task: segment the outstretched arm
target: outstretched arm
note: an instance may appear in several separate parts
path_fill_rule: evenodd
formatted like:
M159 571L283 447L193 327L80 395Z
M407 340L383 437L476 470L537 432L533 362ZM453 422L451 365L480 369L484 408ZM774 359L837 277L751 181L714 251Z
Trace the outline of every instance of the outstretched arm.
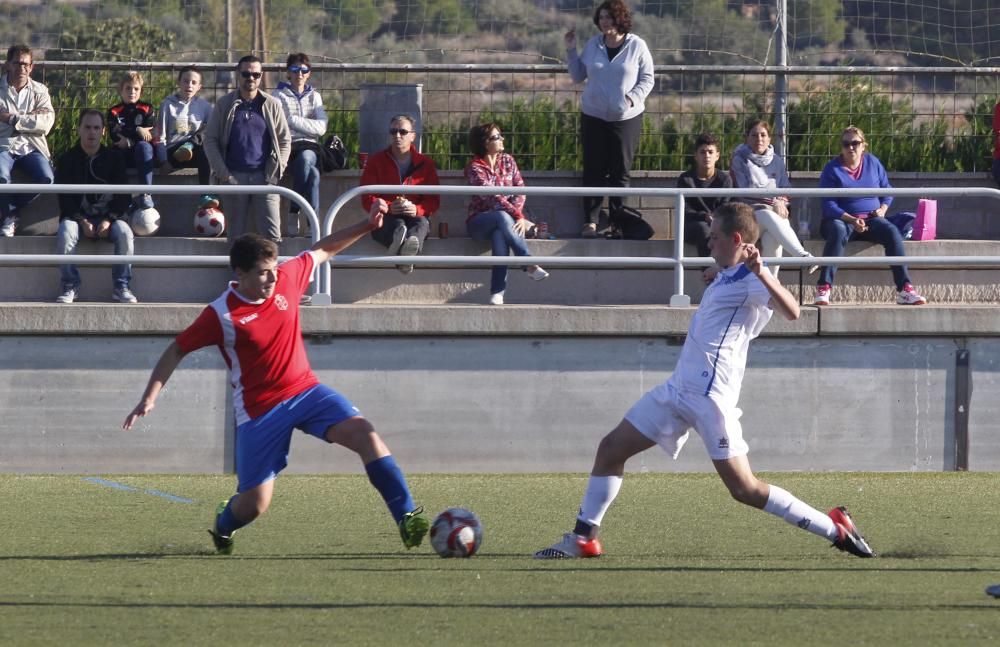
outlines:
M137 419L146 415L152 411L155 406L155 402L160 392L182 359L186 355L174 340L164 351L153 370L146 388L139 403L126 418L122 427L125 431L131 429Z
M744 244L744 264L751 273L755 274L768 291L770 295L770 306L788 320L793 321L799 318L800 310L797 299L785 288L780 283L770 272L765 269L758 249L753 244Z
M317 265L327 262L335 255L351 245L368 233L382 226L383 216L388 210L388 205L383 199L377 198L372 202L368 218L353 225L337 231L319 240L311 248L315 258Z

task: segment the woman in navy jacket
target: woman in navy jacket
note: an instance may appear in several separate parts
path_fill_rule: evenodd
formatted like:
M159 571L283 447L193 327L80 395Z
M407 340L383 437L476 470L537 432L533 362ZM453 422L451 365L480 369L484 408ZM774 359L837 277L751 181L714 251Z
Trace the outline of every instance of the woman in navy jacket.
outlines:
M887 256L905 256L902 237L898 228L885 217L892 200L891 196L878 197L874 196L850 197L823 197L821 231L825 241L823 256L842 256L847 243L852 240L875 242L883 246ZM885 168L877 157L866 151L867 143L863 131L855 126L848 126L841 134L841 154L826 164L821 174L819 184L821 188L851 189L858 188L891 188ZM928 301L916 292L911 283L906 266L891 266L899 305L923 305ZM827 266L822 268L818 281L815 305L829 305L836 266Z

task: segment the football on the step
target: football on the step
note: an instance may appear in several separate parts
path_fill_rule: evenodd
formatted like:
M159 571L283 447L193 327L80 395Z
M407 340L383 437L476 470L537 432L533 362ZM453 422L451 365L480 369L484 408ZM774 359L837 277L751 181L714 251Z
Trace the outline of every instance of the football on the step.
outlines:
M225 220L223 212L216 208L209 207L198 210L194 217L194 231L199 235L216 237L221 235L225 230Z

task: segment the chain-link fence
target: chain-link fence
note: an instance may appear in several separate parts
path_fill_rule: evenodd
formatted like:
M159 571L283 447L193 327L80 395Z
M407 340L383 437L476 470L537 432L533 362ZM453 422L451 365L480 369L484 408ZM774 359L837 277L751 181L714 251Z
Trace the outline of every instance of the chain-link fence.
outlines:
M789 82L786 151L789 169L818 171L838 151L839 133L848 123L860 126L867 134L873 151L892 171L988 171L991 158L991 118L1000 90L1000 75L988 69L788 67ZM323 97L330 120L329 130L340 135L351 152L358 149L361 87L375 84L422 84L422 149L444 169L462 169L469 156L465 137L470 124L491 120L503 125L508 147L526 170L569 170L581 168L578 130L580 86L573 84L562 65L335 64L317 63L310 82ZM742 140L746 120L773 117L775 69L742 66L659 66L654 90L648 100L642 141L635 163L636 170L679 170L688 166L691 140L699 132L713 132L722 139L725 157ZM81 107L108 107L118 102L117 81L126 69L137 69L147 78L142 97L155 105L173 91L178 63L40 62L36 66L36 77L49 86L59 118L49 141L57 152L75 140L75 117ZM230 89L232 64L200 63L205 79L204 96L211 100ZM282 65L266 64L268 88L285 79Z

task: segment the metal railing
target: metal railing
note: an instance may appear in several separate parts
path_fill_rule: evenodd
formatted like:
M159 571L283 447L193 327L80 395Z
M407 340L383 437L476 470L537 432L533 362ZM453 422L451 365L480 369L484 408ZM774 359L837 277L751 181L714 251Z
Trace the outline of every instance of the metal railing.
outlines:
M489 267L496 265L519 266L542 264L548 267L653 269L680 269L673 272L674 287L670 306L690 306L690 298L685 292L684 269L712 265L712 259L705 257L685 257L684 252L684 201L687 196L720 197L724 196L769 197L778 194L794 197L819 197L832 195L854 197L877 195L900 197L957 196L1000 199L1000 190L988 188L934 188L852 189L788 188L778 191L765 189L614 188L556 187L508 187L373 185L355 187L340 195L327 210L322 227L308 202L293 190L275 185L211 185L156 186L155 194L197 194L209 192L224 196L234 194L278 194L297 204L310 221L313 243L332 232L337 215L353 199L363 194L512 195L516 194L572 197L605 195L610 192L624 196L671 196L675 198L675 255L666 257L585 257L563 256L498 257L490 256L407 256L404 264L420 267L434 266L450 268ZM767 257L764 261L790 267L829 265L856 267L882 267L902 264L919 267L952 266L975 267L1000 265L1000 256L950 256L862 257ZM364 256L338 255L318 270L317 291L313 298L314 305L330 305L332 301L331 267L394 267L403 263L399 256ZM68 263L99 266L121 264L122 258L114 255L0 254L0 266L56 266ZM229 256L185 255L134 255L126 258L132 265L170 267L204 267L229 266ZM9 184L2 187L6 193L92 193L96 185ZM98 185L105 192L131 194L149 191L149 185Z
M145 193L156 195L196 195L208 193L222 196L251 194L258 195L277 194L298 205L301 213L309 219L312 242L319 240L319 220L310 203L292 189L275 185L194 185L80 184L27 184L18 183L2 185L2 193L21 193L26 194L93 193L97 190L106 193L131 195ZM64 255L60 254L0 254L0 266L48 266L68 264L98 266L122 264L122 257L116 255L96 254ZM129 264L144 266L177 267L202 267L229 266L229 256L185 255L134 255L126 257ZM161 212L161 219L169 216Z
M625 197L674 197L676 201L674 215L675 255L671 257L601 257L536 256L526 257L437 256L406 256L405 264L414 266L477 267L498 265L519 266L538 264L550 267L607 267L641 269L680 269L673 273L674 288L670 306L690 306L691 300L684 290L684 269L688 267L704 267L714 263L710 258L684 257L684 196L723 197L727 196L766 197L785 195L792 197L821 197L833 195L848 197L886 196L901 197L954 196L1000 198L1000 190L983 187L962 188L824 189L820 188L750 189L729 188L725 189L570 187L518 187L367 185L352 188L339 196L328 209L323 224L324 235L330 235L337 215L347 203L363 194L454 195L532 195L576 197L589 196L603 196L611 193ZM883 266L894 265L925 266L946 265L989 266L1000 265L1000 256L883 257L766 257L765 262L793 267L820 265L855 266ZM338 256L330 263L342 267L382 267L402 264L399 257ZM321 269L317 305L332 303L331 269L329 264Z

